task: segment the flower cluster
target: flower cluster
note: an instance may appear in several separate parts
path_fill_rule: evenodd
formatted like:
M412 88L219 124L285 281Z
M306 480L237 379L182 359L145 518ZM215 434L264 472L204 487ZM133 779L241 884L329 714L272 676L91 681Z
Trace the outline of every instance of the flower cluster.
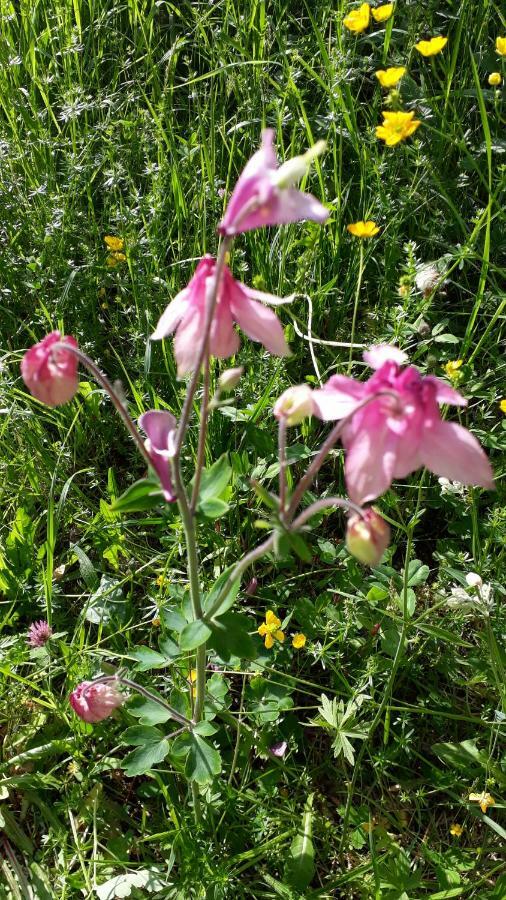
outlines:
M281 627L281 621L272 610L266 611L265 621L258 628L258 634L263 637L266 649L271 649L274 645L275 641L282 643L285 641L285 634ZM295 633L292 638L292 646L296 649L300 649L304 647L306 643L306 636L302 633Z
M365 2L358 8L351 10L349 14L344 18L343 23L347 29L356 34L361 33L367 29L370 23L371 15L376 23L382 23L388 20L392 16L394 9L394 3L382 4L376 7L371 7L369 3Z

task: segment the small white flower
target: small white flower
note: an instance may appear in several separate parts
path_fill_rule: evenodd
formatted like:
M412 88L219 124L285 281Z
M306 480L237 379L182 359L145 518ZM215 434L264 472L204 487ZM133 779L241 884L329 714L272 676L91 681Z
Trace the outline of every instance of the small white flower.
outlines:
M472 588L481 587L483 584L482 577L481 579L480 575L474 572L470 572L466 574L465 579L468 586Z
M437 269L430 263L419 265L416 271L415 279L415 283L418 290L424 293L432 291L440 279L441 276Z
M460 495L464 495L465 491L465 485L460 482L456 481L451 481L445 477L438 478L438 482L441 488L441 495L449 494Z

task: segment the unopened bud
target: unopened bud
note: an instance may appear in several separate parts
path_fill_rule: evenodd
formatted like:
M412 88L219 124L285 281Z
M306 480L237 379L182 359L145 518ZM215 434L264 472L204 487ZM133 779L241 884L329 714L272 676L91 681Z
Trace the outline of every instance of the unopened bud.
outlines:
M278 399L274 407L274 414L277 419L285 419L286 425L291 426L299 424L305 418L313 415L313 404L312 391L308 385L300 385L287 389Z
M482 579L478 573L472 572L466 573L465 579L468 586L474 588L480 588L483 584Z
M233 390L237 385L244 372L244 367L238 367L236 368L231 368L224 371L219 377L218 384L220 391L227 392Z
M276 186L280 188L289 188L295 186L302 178L306 173L313 160L322 154L325 150L327 145L324 140L319 140L313 147L308 149L304 154L295 157L283 163L273 175L273 180Z
M245 589L245 593L249 596L253 596L256 592L258 587L258 581L256 577L252 577Z
M346 546L349 552L364 565L373 566L378 565L390 541L390 529L388 525L375 509L371 507L364 511L363 515L352 515L348 522L346 537Z

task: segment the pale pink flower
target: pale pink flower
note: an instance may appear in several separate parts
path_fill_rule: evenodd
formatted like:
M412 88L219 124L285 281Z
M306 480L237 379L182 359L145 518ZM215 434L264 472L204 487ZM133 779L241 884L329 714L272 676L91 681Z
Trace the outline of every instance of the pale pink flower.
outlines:
M27 637L29 645L34 648L43 647L53 635L53 631L46 620L40 620L37 622L33 622L29 629Z
M323 224L329 216L329 212L314 196L302 192L294 187L306 172L313 158L325 150L325 142L320 141L305 154L290 160L278 167L275 151L273 147L274 129L265 129L262 133L262 141L260 149L255 153L246 165L238 180L231 197L224 216L218 228L219 234L231 236L264 226L289 224L306 218Z
M390 542L390 527L373 507L363 510L363 515L354 514L350 516L347 526L346 539L346 547L352 555L365 565L377 566Z
M123 704L125 697L120 692L114 682L94 682L84 681L78 685L70 695L69 701L76 714L84 721L90 723L96 723L108 717L118 707Z
M77 343L74 338L68 336L63 338L59 331L53 331L40 342L35 345L26 352L21 362L21 375L26 385L34 397L47 405L54 407L61 405L72 399L79 387L77 372L78 361L75 355L61 347L54 350L55 345L64 340L68 344L77 348Z
M344 426L341 439L346 450L345 476L350 498L359 505L374 499L386 491L394 479L403 478L423 466L438 475L466 484L473 484L492 489L494 485L492 469L486 455L473 435L460 425L442 420L438 404L466 405L467 401L448 384L434 376L422 376L416 368L402 365L406 360L405 354L396 347L379 345L364 353L364 359L376 372L364 383L339 375L331 377L323 389L313 391L314 414L325 420L335 420L351 415L363 401L380 391L390 391L393 395L380 396L357 411Z
M173 487L171 473L171 458L174 454L174 444L176 424L176 420L172 414L163 410L150 410L139 417L139 424L147 436L145 447L149 455L152 466L160 480L165 500L172 503L176 498Z
M239 337L233 326L235 322L250 339L261 342L270 353L280 356L287 356L290 352L280 323L275 313L265 307L265 303L277 305L290 301L245 286L234 278L226 264L223 270L210 333L210 352L214 357L227 358L238 352L240 344ZM161 340L176 329L174 347L179 377L193 370L198 360L206 315L206 308L209 292L213 289L216 261L212 256L206 254L200 261L193 276L187 286L171 302L162 315L152 336L153 340Z

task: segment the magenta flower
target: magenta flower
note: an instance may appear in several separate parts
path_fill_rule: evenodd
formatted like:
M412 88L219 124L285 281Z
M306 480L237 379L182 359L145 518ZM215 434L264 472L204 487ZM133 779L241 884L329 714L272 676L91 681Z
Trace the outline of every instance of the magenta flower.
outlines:
M43 647L53 635L53 630L45 620L40 620L38 622L34 622L29 628L27 637L28 639L28 644L33 648Z
M150 410L139 417L139 424L147 436L145 446L150 458L151 463L161 483L165 500L172 503L176 498L172 483L170 460L174 453L174 445L176 420L172 414L163 410Z
M350 498L359 505L374 499L386 491L394 479L403 478L423 466L438 475L466 484L473 484L492 489L494 485L492 469L484 452L472 434L462 426L441 420L438 404L466 405L467 401L445 382L434 376L423 376L412 366L402 367L407 357L398 348L380 344L364 353L364 360L376 371L367 382L361 383L345 376L333 376L322 389L313 391L314 414L325 420L336 420L350 415L367 398L382 390L392 392L395 396L385 395L373 400L355 413L344 427L341 440L346 450L345 477Z
M281 325L275 314L262 304L267 303L278 305L287 300L252 289L235 280L228 267L224 265L217 301L210 332L210 352L214 357L227 358L236 353L241 342L233 326L235 321L248 337L263 344L270 353L280 356L289 356L289 349L284 337ZM194 369L199 355L205 320L207 297L213 286L216 260L207 254L200 261L193 276L187 286L173 300L162 315L152 336L153 341L161 339L177 329L174 346L179 377Z
M78 685L70 695L69 701L76 714L84 721L90 723L96 723L108 717L118 707L123 704L125 698L118 690L114 682L94 682L84 681Z
M79 386L77 375L78 360L74 354L62 348L54 349L54 345L63 340L68 344L77 348L77 341L72 337L62 337L59 331L53 331L40 342L35 345L26 352L21 362L21 375L27 387L35 398L49 406L55 407L63 404L71 400L77 391Z
M264 226L286 224L306 219L322 223L329 217L329 211L313 196L300 191L294 187L307 171L312 159L319 155L325 148L325 141L320 141L304 155L290 159L279 168L273 146L274 129L265 129L262 133L262 141L260 149L252 156L240 176L234 189L224 216L218 228L219 234L231 236Z

